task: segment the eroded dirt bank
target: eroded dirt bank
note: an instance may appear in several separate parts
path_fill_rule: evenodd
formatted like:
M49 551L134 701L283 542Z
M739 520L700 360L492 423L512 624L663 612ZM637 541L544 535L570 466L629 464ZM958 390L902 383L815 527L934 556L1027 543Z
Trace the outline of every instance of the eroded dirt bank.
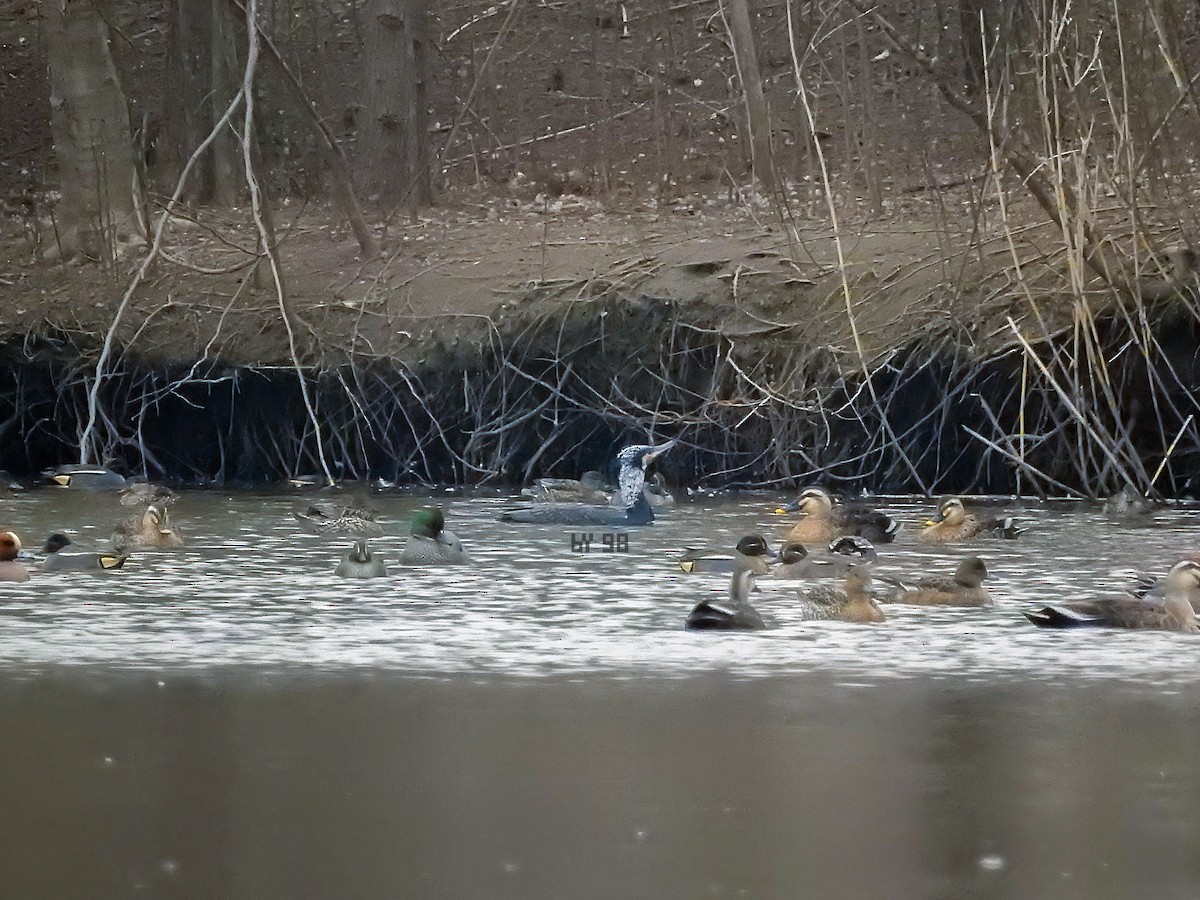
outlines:
M22 472L75 458L101 341L111 328L116 351L99 394L98 443L132 470L192 480L260 480L320 470L316 432L333 475L417 482L496 483L601 466L621 441L679 435L684 445L665 466L671 479L686 484L743 485L819 477L857 489L901 491L1026 490L1101 492L1128 479L1148 482L1199 383L1194 318L1180 302L1131 309L1097 291L1085 344L1079 342L1080 305L1058 294L1064 262L1040 250L1044 227L1002 228L967 251L977 237L910 216L852 225L836 236L826 227L781 219L749 205L611 214L588 200L508 204L492 216L448 209L392 232L387 257L364 263L340 225L305 214L284 238L287 300L303 325L293 360L273 285L229 239L199 222L178 224L169 259L157 263L113 328L126 281L86 267L54 268L8 260L0 395L7 425L0 465ZM1076 415L1070 361L1091 350L1105 355L1112 402ZM1156 483L1171 493L1195 489L1196 453L1183 446ZM1172 374L1151 373L1134 334L1148 335ZM304 403L296 362L311 392L312 415ZM1144 387L1156 377L1158 402L1146 402Z

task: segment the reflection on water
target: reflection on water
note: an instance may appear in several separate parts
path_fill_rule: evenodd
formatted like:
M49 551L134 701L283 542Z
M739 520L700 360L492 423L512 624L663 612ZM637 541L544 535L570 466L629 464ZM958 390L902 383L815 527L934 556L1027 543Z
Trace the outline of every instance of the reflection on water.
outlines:
M1155 529L1112 525L1096 512L1067 507L1022 510L1033 530L1019 541L977 544L993 572L997 609L941 611L889 607L890 622L876 628L794 621L784 601L762 602L776 629L738 636L687 633L678 626L696 598L724 591L724 579L676 574L667 561L681 546L726 546L746 531L775 529L770 497L688 503L631 535L629 553L570 553L569 529L500 526L495 498L451 499L449 519L477 560L469 570L403 571L381 581L345 582L331 575L341 549L294 533L288 497L186 495L176 514L191 544L183 553L142 555L112 576L37 576L27 585L0 585L0 797L0 897L599 897L1193 897L1200 893L1200 713L1192 700L1199 643L1188 636L1145 633L1049 634L1029 627L1017 613L1025 601L1117 591L1133 569L1163 570L1179 552L1197 547L1195 512L1173 512ZM76 526L78 543L99 543L121 511L115 500L44 491L8 502L6 521L32 544L47 531ZM892 571L915 574L953 562L956 550L920 547L910 534L880 555ZM394 560L414 497L379 499L391 536L375 543ZM915 524L930 504L899 502L888 507Z

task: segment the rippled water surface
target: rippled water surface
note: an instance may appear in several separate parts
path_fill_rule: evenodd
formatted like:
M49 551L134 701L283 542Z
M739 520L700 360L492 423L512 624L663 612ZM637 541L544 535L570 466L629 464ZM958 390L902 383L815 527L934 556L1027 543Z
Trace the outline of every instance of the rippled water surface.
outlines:
M1176 634L1036 630L1019 614L1030 602L1118 593L1134 571L1162 572L1179 554L1200 549L1200 514L1189 508L1166 511L1151 526L1113 523L1085 504L998 504L1031 528L1020 540L971 544L988 561L996 607L984 611L889 607L882 626L798 622L785 594L762 593L755 602L775 627L746 635L687 633L680 624L697 599L725 596L725 576L684 576L671 561L686 546L728 549L745 532L779 533L778 496L753 495L685 501L650 527L628 531L628 552L605 552L598 530L590 553L572 552L570 528L504 525L494 519L505 498L435 494L475 561L442 571L393 568L389 578L355 583L332 575L345 544L299 534L290 512L301 498L271 494L186 493L173 512L189 544L181 551L137 554L119 573L40 575L26 584L0 584L0 897L401 898L1200 897L1200 707L1195 700L1200 639ZM48 531L68 529L77 543L100 546L124 511L113 497L43 489L6 500L4 522L34 547ZM901 576L951 570L963 550L919 545L914 533L934 504L906 499L880 503L910 525L896 544L881 549L880 570ZM395 561L409 513L429 496L375 495L387 535L372 546Z
M777 627L763 633L718 636L688 633L679 627L696 600L724 595L727 577L683 575L671 562L683 546L729 549L744 532L778 533L785 518L772 515L770 496L698 500L665 512L653 526L628 530L628 552L606 552L598 530L590 553L572 552L571 529L563 526L517 526L495 521L504 499L440 496L450 522L472 555L472 565L433 570L393 567L387 580L346 581L332 574L346 543L299 534L291 515L297 497L194 492L177 504L175 517L189 544L181 551L139 553L120 572L37 576L27 585L3 585L0 600L5 629L0 664L23 667L52 664L210 668L246 664L270 669L370 667L417 674L679 676L720 669L744 677L822 670L877 677L931 674L965 678L1113 675L1145 681L1191 677L1194 641L1182 636L1102 632L1059 634L1034 631L1019 613L1029 602L1119 593L1134 570L1162 571L1182 552L1200 547L1200 515L1184 509L1161 515L1153 527L1112 524L1098 510L1077 504L1011 507L1031 529L1020 541L980 540L970 546L988 561L997 607L981 611L890 607L888 623L876 628L796 621L784 594L756 601ZM50 530L74 527L76 543L101 544L123 511L111 498L43 490L7 503L8 519L31 547ZM914 540L919 522L932 511L928 502L895 501L885 506L910 525L896 544L882 548L880 571L901 576L952 570L963 548L928 548ZM385 559L396 560L410 512L421 498L377 496L387 535L372 544Z

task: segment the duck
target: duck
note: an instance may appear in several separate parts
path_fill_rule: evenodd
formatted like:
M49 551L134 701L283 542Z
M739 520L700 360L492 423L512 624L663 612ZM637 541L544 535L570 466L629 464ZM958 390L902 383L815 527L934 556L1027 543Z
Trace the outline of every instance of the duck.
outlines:
M372 554L368 548L366 538L358 538L335 569L335 575L345 578L360 579L383 577L387 575L386 567L380 558Z
M164 507L177 501L178 495L169 488L153 484L147 481L128 479L125 487L118 492L119 500L122 506L156 505Z
M993 604L992 596L981 583L989 576L985 561L976 555L961 560L952 576L928 576L918 580L910 586L902 583L896 583L896 587L884 599L888 602L929 606L985 607Z
M820 553L810 554L804 545L796 542L788 542L781 550L779 564L773 567L771 573L774 577L786 579L812 579L826 577L844 577L850 566L856 563L869 565L878 560L877 551L871 542L859 536L843 536L835 539Z
M918 536L921 541L940 544L959 542L983 535L990 535L1014 540L1029 529L1017 526L1014 517L1003 517L985 520L967 512L961 499L952 496L942 502L934 519L928 521Z
M614 493L602 474L594 470L588 470L583 473L579 479L553 478L548 477L536 479L531 487L523 490L522 494L538 502L579 502L593 504L609 503Z
M648 525L654 521L654 513L644 491L647 466L672 447L675 441L657 445L632 445L623 448L617 455L618 470L619 502L612 505L598 505L579 503L555 503L515 508L501 512L498 518L502 521L517 523L616 526L633 526Z
M1104 511L1106 516L1113 519L1134 519L1152 515L1165 505L1160 501L1151 499L1131 484L1126 484L1123 488L1106 499L1104 505Z
M620 496L598 471L588 470L578 479L541 478L536 480L533 486L522 490L521 494L536 502L577 502L591 504L621 504ZM674 506L676 501L661 473L655 472L647 481L643 489L647 501L653 509Z
M749 604L749 596L757 573L767 566L766 559L775 557L764 537L756 534L743 537L736 546L735 567L731 577L728 602L723 604L711 601L702 601L693 608L685 620L685 628L695 630L753 630L765 628L765 623L760 614Z
M1132 596L1140 598L1161 593L1162 587L1159 577L1139 572L1135 577L1133 582L1125 591ZM1187 596L1197 614L1200 615L1200 589L1187 591ZM1182 563L1188 561L1200 563L1200 550L1182 558L1173 565L1172 569Z
M48 537L43 548L44 556L42 570L48 572L79 571L104 571L120 569L128 558L128 554L118 551L105 552L90 550L78 547L63 533L54 533Z
M329 501L315 501L302 510L293 510L293 515L303 531L311 534L328 536L377 537L382 536L383 532L382 526L375 520L375 512L362 505L348 506Z
M748 570L757 577L770 574L770 566L768 561L775 556L763 538L763 544L767 546L767 552L758 551L758 542L750 539L759 536L748 536L740 540L732 555L721 555L689 548L675 561L681 571L690 574L731 574L740 570ZM743 553L743 547L756 551L752 553Z
M673 507L676 503L675 497L660 472L654 472L643 489L647 500L653 508Z
M451 532L444 530L444 515L440 508L422 508L413 513L410 522L410 534L401 552L399 560L401 565L410 566L433 565L450 565L468 563L469 559L459 539Z
M873 624L885 621L886 617L871 592L871 576L869 567L862 564L853 564L848 567L842 587L819 585L812 588L802 595L800 604L801 618L806 621L833 620L864 624Z
M115 550L122 552L130 547L167 549L183 546L182 536L169 522L167 513L165 508L152 504L145 509L140 516L135 516L114 529L111 540Z
M51 481L61 487L88 490L120 490L126 487L126 479L118 473L104 466L70 464L58 466L42 473Z
M777 514L799 511L802 517L785 535L786 541L807 544L825 544L842 535L861 536L874 543L887 543L893 541L901 526L895 519L879 511L859 504L839 504L835 506L831 495L822 488L805 488L796 499L777 509Z
M25 565L17 559L22 545L19 538L14 531L0 532L0 581L9 582L25 582L29 580L29 572Z
M1077 601L1045 606L1023 613L1036 627L1051 628L1105 627L1114 628L1163 630L1200 634L1200 626L1190 598L1200 589L1200 563L1188 559L1176 563L1157 587L1142 597L1127 596Z

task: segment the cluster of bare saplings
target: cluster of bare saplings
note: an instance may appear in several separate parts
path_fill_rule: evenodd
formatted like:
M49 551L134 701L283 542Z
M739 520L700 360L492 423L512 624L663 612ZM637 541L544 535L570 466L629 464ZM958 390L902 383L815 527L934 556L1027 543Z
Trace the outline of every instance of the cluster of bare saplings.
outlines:
M60 368L53 417L28 431L77 448L83 462L118 454L155 473L224 478L318 470L328 475L480 483L578 467L630 432L679 435L692 451L676 454L680 477L723 484L762 484L820 473L866 487L921 491L991 489L1102 494L1130 485L1169 492L1196 489L1200 439L1196 424L1200 303L1193 200L1196 171L1200 11L1168 0L1077 11L1034 1L969 0L940 4L629 0L590 4L369 1L327 7L362 86L353 142L330 125L341 111L322 108L296 59L317 13L304 4L232 0L174 4L162 31L176 57L203 61L154 115L175 122L171 101L204 95L203 115L192 115L173 168L144 169L149 113L137 128L112 50L111 17L93 0L40 5L59 199L53 210L34 210L44 266L83 261L122 276L121 298L101 335L71 342L83 364ZM807 235L818 224L836 262L822 270L821 331L808 311L749 335L692 321L674 301L636 296L654 260L564 283L535 283L527 316L493 317L454 352L413 365L355 327L336 363L314 352L314 327L287 291L289 262L276 211L285 189L266 162L267 109L283 108L312 150L312 168L368 261L399 251L386 240L400 210L415 214L500 158L529 163L641 124L657 128L658 182L689 158L688 143L716 158L737 202L787 237L796 265L811 261ZM173 221L221 200L246 212L223 240L243 243L276 313L289 378L266 366L233 370L208 360L171 369L138 362L130 339L140 290L156 272L189 266L171 247ZM933 316L878 343L863 339L861 309L887 299L888 279L866 279L845 262L864 215L884 210L897 183L879 175L896 149L878 124L901 78L961 125L962 177L926 179L920 188L938 251L907 268L942 272L908 307L940 309L943 296L972 294L988 315L971 322ZM508 110L495 83L520 77L522 60L554 51L553 35L580 37L558 56L593 65L595 94L571 93L582 82L564 62ZM190 446L166 442L149 427L175 408L213 408ZM615 139L582 177L596 189L634 168ZM257 375L280 402L271 415L237 416ZM591 113L580 126L548 117L537 104ZM601 306L624 325L597 335L593 322ZM612 73L628 70L650 94L631 94ZM25 397L32 380L14 363L8 381Z

